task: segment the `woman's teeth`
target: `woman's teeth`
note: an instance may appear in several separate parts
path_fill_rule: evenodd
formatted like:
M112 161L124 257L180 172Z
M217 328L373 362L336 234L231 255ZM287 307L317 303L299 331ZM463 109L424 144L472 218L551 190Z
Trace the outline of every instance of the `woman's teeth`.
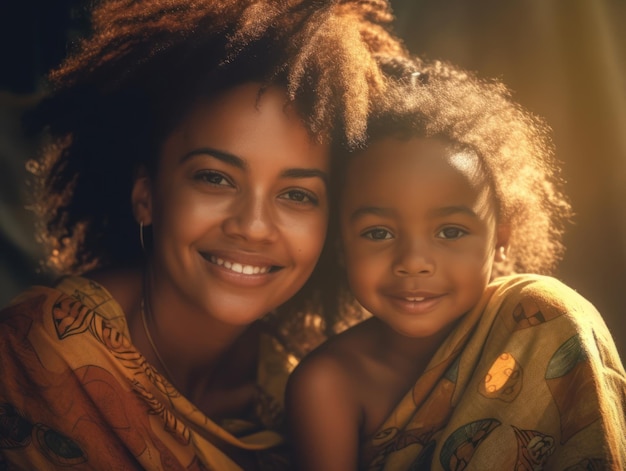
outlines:
M215 264L226 268L237 273L240 273L248 275L259 274L263 274L269 272L271 267L268 266L262 267L247 265L235 262L231 262L212 255L210 258L210 261Z
M425 297L406 297L405 299L410 302L417 302L424 301L425 299Z

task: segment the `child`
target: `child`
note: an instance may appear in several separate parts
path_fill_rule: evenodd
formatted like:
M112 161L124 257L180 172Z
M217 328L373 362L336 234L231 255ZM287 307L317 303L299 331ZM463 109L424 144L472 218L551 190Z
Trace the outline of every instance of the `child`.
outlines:
M375 104L369 127L369 145L348 155L340 203L340 225L347 280L355 299L374 316L325 343L302 361L290 378L287 391L288 414L300 470L435 470L626 469L625 419L626 375L610 335L595 307L571 289L547 275L562 254L561 233L571 210L559 187L545 125L513 103L502 84L483 81L442 63L422 64L388 60L386 66L393 84L384 102Z

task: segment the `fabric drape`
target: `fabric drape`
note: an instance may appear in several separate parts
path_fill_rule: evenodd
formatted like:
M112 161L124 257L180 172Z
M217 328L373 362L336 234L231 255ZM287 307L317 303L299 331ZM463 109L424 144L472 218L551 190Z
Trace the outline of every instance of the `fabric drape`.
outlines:
M232 471L240 469L215 443L253 451L271 449L283 443L283 436L268 428L280 415L285 382L291 367L289 357L271 337L262 336L258 373L259 387L256 421L236 420L215 423L193 405L150 365L132 343L124 314L118 304L101 285L80 277L67 277L54 288L36 286L18 297L0 315L0 468L47 471L60 468L79 469L214 470ZM258 452L259 467L279 468L278 456Z
M489 285L478 306L465 316L436 353L426 370L363 450L361 460L364 469L392 471L405 470L626 470L626 375L611 336L597 310L579 294L552 277L518 275L499 279Z

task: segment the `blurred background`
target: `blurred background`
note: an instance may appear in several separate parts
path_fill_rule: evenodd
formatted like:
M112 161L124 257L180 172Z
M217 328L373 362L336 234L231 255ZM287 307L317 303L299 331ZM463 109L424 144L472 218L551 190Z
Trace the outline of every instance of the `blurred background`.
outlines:
M626 1L617 0L391 0L397 18L395 29L412 52L433 59L444 59L458 64L486 78L495 77L504 81L514 93L514 98L551 125L558 158L563 164L563 176L576 213L575 224L570 227L565 240L567 251L556 275L591 301L601 312L613 334L622 358L626 359L626 312L623 306L626 292L626 28ZM29 191L26 181L26 163L33 151L33 144L20 130L19 117L37 98L45 72L63 58L69 44L77 39L87 26L83 8L90 3L84 0L6 0L0 4L0 307L28 284L46 280L37 272L39 252L33 236L33 217L24 207Z

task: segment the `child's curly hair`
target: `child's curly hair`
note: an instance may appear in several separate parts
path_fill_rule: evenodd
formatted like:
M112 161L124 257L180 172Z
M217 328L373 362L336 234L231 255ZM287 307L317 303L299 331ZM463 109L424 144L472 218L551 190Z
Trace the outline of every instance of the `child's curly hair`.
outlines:
M384 90L384 80L373 53L406 54L403 45L390 33L393 17L387 0L111 0L98 2L92 12L92 32L77 44L75 50L49 77L50 93L30 116L31 129L47 131L48 143L38 161L30 164L40 189L34 208L41 218L40 238L49 251L47 266L60 274L83 273L89 269L133 263L143 258L137 226L131 211L130 194L135 170L141 165L154 172L157 148L198 98L211 96L243 82L257 81L266 86L276 85L285 87L313 138L356 144L364 138L370 98ZM325 299L312 288L326 279L319 271L329 270L333 262L327 251L303 294L290 310L316 309ZM333 319L323 322L327 329L335 324ZM330 316L336 307L325 309Z
M449 64L438 61L429 62L395 56L379 58L381 65L389 79L389 86L385 94L375 101L368 125L368 143L387 136L440 138L460 148L474 151L481 160L487 176L493 185L498 221L510 226L509 249L507 259L494 265L494 276L526 272L551 273L563 254L562 237L565 225L572 216L571 207L562 191L559 170L553 157L553 149L547 125L512 100L510 91L501 82L483 80L468 72Z

